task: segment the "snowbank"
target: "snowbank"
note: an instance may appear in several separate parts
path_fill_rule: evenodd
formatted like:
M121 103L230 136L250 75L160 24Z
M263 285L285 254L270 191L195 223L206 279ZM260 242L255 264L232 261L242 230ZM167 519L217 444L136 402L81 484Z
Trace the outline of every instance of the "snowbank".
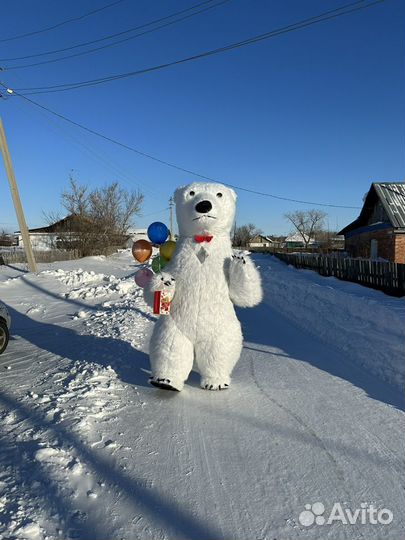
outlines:
M64 294L67 299L80 299L95 298L113 293L117 293L121 295L130 293L135 290L136 286L133 277L122 278L118 278L113 275L106 275L102 273L97 273L93 271L86 271L80 268L76 270L67 270L59 269L52 271L43 271L41 274L54 277L63 284L69 287L77 287Z
M257 263L261 265L263 283L265 290L265 301L272 305L300 327L324 341L345 352L350 359L391 384L401 386L404 380L405 368L403 360L405 337L405 312L403 299L393 298L381 292L355 284L341 281L333 277L323 277L310 270L298 270L291 266L287 266L276 258L262 255L255 257Z

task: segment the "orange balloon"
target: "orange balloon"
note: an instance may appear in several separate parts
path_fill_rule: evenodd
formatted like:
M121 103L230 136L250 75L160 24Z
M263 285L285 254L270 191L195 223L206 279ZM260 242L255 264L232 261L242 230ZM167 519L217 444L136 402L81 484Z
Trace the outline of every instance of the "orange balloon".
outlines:
M152 253L152 245L149 241L141 239L133 243L132 250L133 257L139 262L142 263L146 262L150 257Z

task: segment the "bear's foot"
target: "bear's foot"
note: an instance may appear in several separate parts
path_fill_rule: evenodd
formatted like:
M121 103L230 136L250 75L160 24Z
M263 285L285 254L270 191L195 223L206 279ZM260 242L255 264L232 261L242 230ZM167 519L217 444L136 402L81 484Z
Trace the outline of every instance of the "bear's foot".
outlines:
M200 384L201 388L205 389L206 390L224 390L229 388L230 384L230 379L228 378L218 378L208 377L210 378L205 378L201 379L201 383Z
M180 391L183 389L184 383L180 383L180 382L173 379L158 377L153 376L149 378L149 383L153 386L162 389L176 391Z

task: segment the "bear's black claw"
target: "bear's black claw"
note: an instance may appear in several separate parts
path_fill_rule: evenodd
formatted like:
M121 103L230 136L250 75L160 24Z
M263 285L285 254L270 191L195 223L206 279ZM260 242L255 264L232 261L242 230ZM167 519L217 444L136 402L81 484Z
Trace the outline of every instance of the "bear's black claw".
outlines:
M175 391L179 391L178 389L170 385L170 381L166 379L156 379L150 378L149 381L151 385L157 388L167 390ZM167 382L164 381L169 381Z

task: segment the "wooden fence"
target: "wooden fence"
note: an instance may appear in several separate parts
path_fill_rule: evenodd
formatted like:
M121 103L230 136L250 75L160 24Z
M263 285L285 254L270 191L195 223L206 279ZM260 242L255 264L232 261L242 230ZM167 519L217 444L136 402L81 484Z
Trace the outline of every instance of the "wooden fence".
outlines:
M41 263L48 263L58 261L78 259L78 254L77 250L64 251L64 250L56 250L34 251L36 262ZM6 265L18 263L26 263L27 261L24 250L20 249L14 250L0 250L0 265Z
M405 264L399 264L390 262L376 261L365 259L359 259L330 257L312 254L305 254L299 253L295 254L277 253L273 254L286 263L291 264L296 267L314 270L323 276L333 276L339 279L358 283L362 285L380 290L392 296L405 296Z
M47 251L34 250L35 259L37 263L49 263L59 261L72 260L77 259L82 257L78 249L67 250L57 249L46 250ZM5 265L19 263L26 263L27 261L24 250L20 248L0 248L0 265ZM115 253L123 247L120 246L105 246L105 247L92 250L86 256L104 255L109 256Z

